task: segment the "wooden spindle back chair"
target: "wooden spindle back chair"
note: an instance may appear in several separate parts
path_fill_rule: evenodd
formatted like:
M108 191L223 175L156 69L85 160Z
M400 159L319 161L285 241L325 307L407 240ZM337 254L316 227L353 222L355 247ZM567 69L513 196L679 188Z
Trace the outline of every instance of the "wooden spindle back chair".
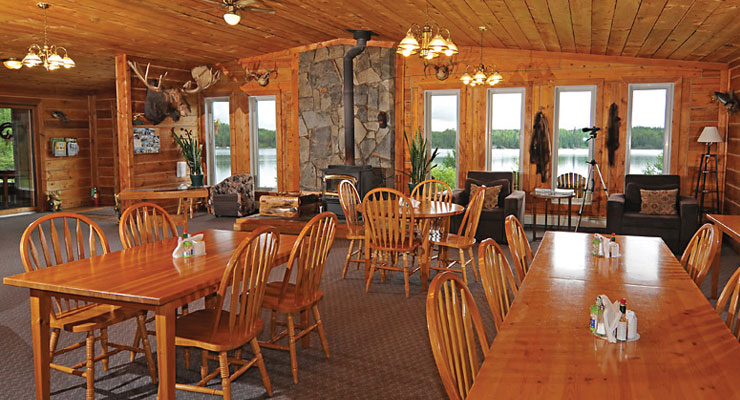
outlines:
M727 313L725 320L727 326L736 338L740 339L740 268L738 268L730 278L717 301L716 310L720 316L726 311Z
M152 381L156 383L157 377L148 339L144 341L144 348L138 348L108 341L107 328L112 325L130 319L136 319L139 334L146 331L143 314L136 310L84 301L60 296L53 296L50 323L52 329L50 341L50 367L57 370L86 378L87 382L86 398L90 399L94 398L94 363L101 360L104 368L108 371L109 357L122 351L141 352L145 354ZM65 263L109 253L111 249L102 229L88 217L74 213L62 212L47 215L37 219L28 226L22 235L20 245L21 260L27 272L50 267L63 268ZM86 347L86 360L69 367L53 363L54 357L80 347ZM86 333L86 340L72 344L59 350L56 349L61 330L77 333ZM96 357L94 353L95 341L100 341L102 355ZM95 329L100 331L99 336L95 336Z
M434 359L449 399L465 399L475 379L483 359L488 351L489 346L480 314L471 293L459 276L449 271L436 276L431 283L427 297L426 305L427 325Z
M177 228L168 212L160 206L150 202L140 202L126 209L121 216L119 224L119 236L124 249L151 243L178 236Z
M495 240L488 238L482 242L478 249L479 263L478 263L481 276L481 280L485 295L490 308L493 314L495 326L498 332L505 318L509 311L518 291L518 285L503 251Z
M721 234L714 225L707 223L700 227L689 242L681 258L680 263L684 268L697 286L701 286L714 260L719 248L719 242L716 236Z
M452 190L446 182L440 180L431 179L420 182L411 193L411 198L420 201L439 201L451 204Z
M521 285L530 267L533 257L532 251L530 246L524 229L518 219L513 215L508 215L505 220L505 232L509 248L514 262L517 278L517 284Z
M307 335L313 331L318 333L326 356L329 357L328 344L318 308L318 304L323 297L323 293L320 289L320 284L328 254L333 244L336 232L337 216L331 212L324 212L312 218L302 230L293 246L282 282L269 282L262 307L271 310L271 340L267 343L263 343L264 347L290 351L294 383L298 383L298 374L295 341L303 336L305 348L310 343ZM277 313L286 314L286 322L277 323ZM276 343L284 337L288 337L289 345L285 346ZM286 330L276 334L277 324L288 326ZM301 324L295 324L293 314L301 314ZM315 322L311 325L309 311L313 312ZM295 330L296 326L302 331L297 336Z
M587 183L586 177L574 172L570 172L568 173L562 174L557 177L557 189L569 189L574 190L575 194L575 198L579 199L584 197Z
M215 307L199 310L179 318L177 322L175 344L179 346L199 347L202 351L201 381L194 385L177 384L177 388L200 393L221 394L226 400L231 398L230 384L254 364L258 365L267 394L272 396L272 391L257 338L263 327L260 312L270 271L279 247L279 234L275 228L263 227L254 231L242 241L229 259L214 300ZM249 342L256 356L251 360L242 360L240 348ZM217 358L209 355L207 351L218 352L219 369L209 373L208 360ZM220 373L222 381L222 390L203 387ZM242 365L231 375L229 364ZM230 350L236 350L236 356L232 358L227 355Z
M348 230L347 238L350 242L341 278L345 279L350 263L356 263L357 269L365 261L362 259L364 240L364 229L361 219L361 214L358 209L361 201L358 191L352 182L348 180L342 180L339 185L339 199L345 219Z
M374 271L377 269L404 272L406 297L409 295L409 276L420 269L409 265L409 257L411 253L415 254L421 242L415 237L415 213L409 197L396 190L388 188L376 188L367 193L362 204L363 217L366 233L369 237L370 250L376 257L371 256L369 273L366 284L366 291L369 291ZM395 263L398 254L402 254L404 267L396 267ZM381 262L381 258L386 261Z
M453 271L462 273L463 279L467 285L467 265L471 263L475 280L478 281L478 273L475 264L475 258L473 254L473 247L476 242L475 237L481 214L485 195L485 192L482 187L473 194L471 199L466 208L465 213L457 234L449 234L439 240L432 239L432 243L440 248L437 265L432 267L432 269L443 271ZM447 257L447 249L457 249L459 259L450 261ZM459 269L452 269L457 264L461 265ZM465 251L469 252L466 260Z

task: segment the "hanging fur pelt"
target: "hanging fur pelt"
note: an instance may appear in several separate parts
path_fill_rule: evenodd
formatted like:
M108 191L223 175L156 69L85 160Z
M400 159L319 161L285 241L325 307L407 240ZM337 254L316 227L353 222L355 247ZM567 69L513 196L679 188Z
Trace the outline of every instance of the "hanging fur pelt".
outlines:
M541 111L536 114L533 129L533 136L531 142L529 151L530 155L530 163L536 164L536 173L540 174L541 180L544 183L548 182L549 176L549 169L551 158L551 146L549 134L549 129L547 119Z
M606 144L608 151L608 156L609 166L615 166L615 154L620 145L619 140L619 135L621 119L618 115L618 106L614 103L612 103L609 109L609 115L607 131L607 139Z

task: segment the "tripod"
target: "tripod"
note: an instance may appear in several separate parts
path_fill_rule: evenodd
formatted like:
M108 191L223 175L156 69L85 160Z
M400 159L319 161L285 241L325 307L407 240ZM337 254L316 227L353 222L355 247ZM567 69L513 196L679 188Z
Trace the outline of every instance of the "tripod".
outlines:
M589 164L588 175L586 182L586 186L578 214L578 220L575 228L575 232L578 232L582 218L584 208L589 191L593 195L595 188L595 175L598 174L602 187L608 198L609 194L597 161L592 156L592 160L585 162ZM601 129L595 126L591 128L583 128L583 132L590 132L590 136L586 141L595 141L597 135L597 131Z

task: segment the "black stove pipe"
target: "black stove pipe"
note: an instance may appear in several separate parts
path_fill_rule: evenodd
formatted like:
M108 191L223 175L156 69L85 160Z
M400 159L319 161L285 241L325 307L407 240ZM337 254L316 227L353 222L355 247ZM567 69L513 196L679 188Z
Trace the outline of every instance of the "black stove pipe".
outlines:
M357 42L356 46L349 49L343 58L344 62L343 72L344 78L343 92L344 100L345 157L345 165L355 165L355 156L354 117L354 101L353 62L354 58L363 52L367 46L367 42L374 33L368 30L348 30L354 34L354 38Z

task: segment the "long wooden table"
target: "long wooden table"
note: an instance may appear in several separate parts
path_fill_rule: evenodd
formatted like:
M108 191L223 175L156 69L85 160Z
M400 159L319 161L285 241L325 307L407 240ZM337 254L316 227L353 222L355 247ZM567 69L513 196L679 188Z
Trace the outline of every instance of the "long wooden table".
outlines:
M50 336L49 315L51 296L62 294L66 297L153 311L155 316L159 381L159 399L175 399L175 310L180 306L203 297L216 291L227 263L233 252L248 233L218 230L203 231L207 255L185 259L173 259L171 254L176 244L176 239L169 239L158 243L110 253L57 266L4 278L3 284L30 288L31 319L33 340L36 399L48 399L50 394L49 343ZM293 245L297 237L292 235L281 235L275 266L287 262Z
M706 214L707 219L717 227L718 227L723 234L727 234L731 238L740 244L740 215ZM712 266L711 283L711 294L712 298L717 298L718 292L719 270L720 266L723 235L720 235L719 240L719 251Z
M622 257L611 259L590 256L592 235L581 233L547 232L511 309L487 354L468 399L510 399L547 398L598 399L695 399L704 398L719 399L736 398L740 393L740 345L700 291L689 278L663 241L659 238L618 236ZM611 344L593 336L588 328L589 309L598 294L607 294L612 301L625 297L628 307L637 313L640 338L637 342Z
M177 225L181 225L187 228L187 215L189 210L191 220L193 218L194 206L194 200L199 199L204 199L207 208L210 210L208 198L209 194L207 187L180 189L168 187L169 188L150 188L128 189L122 191L116 195L116 200L122 213L129 205L131 201L159 200L168 199L173 199L178 201L178 206L176 214L172 216ZM184 209L184 201L188 199L188 208Z

